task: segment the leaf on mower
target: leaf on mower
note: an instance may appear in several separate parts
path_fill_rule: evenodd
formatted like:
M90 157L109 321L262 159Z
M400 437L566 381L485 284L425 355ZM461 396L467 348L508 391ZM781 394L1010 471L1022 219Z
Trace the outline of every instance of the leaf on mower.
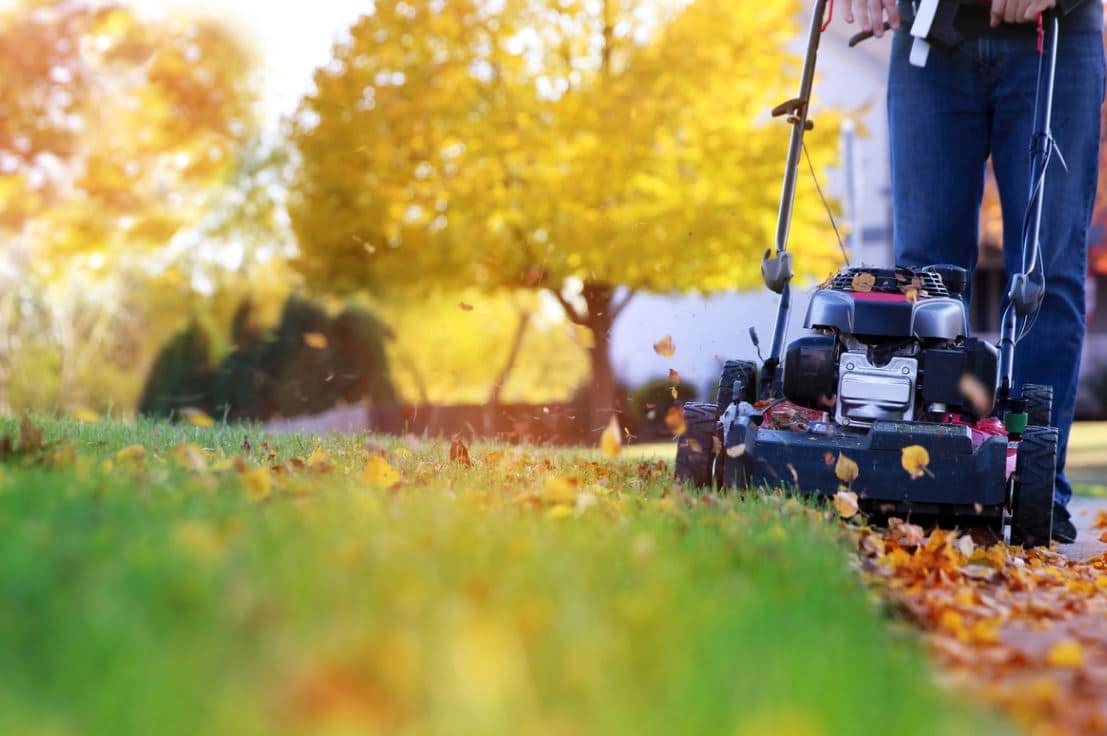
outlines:
M844 519L849 519L859 513L859 504L857 494L851 491L839 491L834 497L834 507L838 514Z
M676 351L671 335L667 335L659 341L653 344L653 348L656 353L664 357L672 357Z
M928 451L923 447L918 444L902 448L901 459L901 464L913 480L920 478L927 474L930 457Z
M606 428L604 429L600 439L600 446L604 455L611 458L618 457L621 452L622 444L621 428L615 415L612 415Z
M851 282L851 290L855 292L867 293L872 291L876 282L876 278L873 274L866 272L862 272L854 275Z
M835 467L835 476L844 483L850 484L856 480L859 474L859 467L854 461L843 454L839 454Z

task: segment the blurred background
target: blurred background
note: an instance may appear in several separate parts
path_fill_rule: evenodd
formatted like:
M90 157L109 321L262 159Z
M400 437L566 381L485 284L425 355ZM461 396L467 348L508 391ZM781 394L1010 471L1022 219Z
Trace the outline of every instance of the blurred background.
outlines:
M806 11L788 0L411 0L407 2L320 0L311 4L153 0L118 3L7 1L0 9L0 411L264 421L274 428L462 433L549 442L591 442L616 410L632 439L660 439L669 402L711 395L721 360L754 357L749 324L768 339L775 301L760 285L759 256L772 242L789 128L768 116L770 107L795 95ZM852 31L837 14L822 43L809 168L804 163L791 241L805 292L842 264L829 208L856 263L891 262L889 171L884 99L889 39L847 48ZM1080 416L1102 419L1107 408L1107 244L1100 207L1088 278L1090 321ZM1002 274L998 204L991 189L982 216L982 256L972 314L979 331L995 332ZM805 299L792 312L798 331Z

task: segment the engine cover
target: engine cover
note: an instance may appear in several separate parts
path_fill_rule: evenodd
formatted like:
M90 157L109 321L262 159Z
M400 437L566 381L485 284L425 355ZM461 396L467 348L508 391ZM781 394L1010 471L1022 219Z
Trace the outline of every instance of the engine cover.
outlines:
M865 353L847 352L841 355L839 365L838 399L835 420L842 425L870 425L877 420L900 421L913 421L915 413L915 392L918 379L918 362L915 358L896 356L885 365L879 367L871 363Z

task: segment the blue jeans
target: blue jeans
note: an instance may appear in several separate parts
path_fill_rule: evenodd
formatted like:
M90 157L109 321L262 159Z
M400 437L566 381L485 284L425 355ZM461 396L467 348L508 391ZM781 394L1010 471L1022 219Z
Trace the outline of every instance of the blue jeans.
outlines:
M894 37L888 94L892 169L895 254L899 265L956 264L973 270L978 256L978 224L987 158L991 157L1002 202L1004 264L1008 274L1020 270L1022 225L1030 190L1030 149L1039 58L1035 39L977 39L950 53L932 48L926 68L913 67L907 62L912 38L900 31ZM1015 389L1029 383L1054 386L1053 424L1061 430L1055 500L1067 505L1073 491L1063 472L1069 432L1073 418L1085 327L1085 284L1088 237L1098 178L1101 110L1104 97L1104 45L1099 33L1076 33L1060 37L1052 132L1068 172L1055 154L1047 173L1042 236L1046 295L1034 327L1016 349Z

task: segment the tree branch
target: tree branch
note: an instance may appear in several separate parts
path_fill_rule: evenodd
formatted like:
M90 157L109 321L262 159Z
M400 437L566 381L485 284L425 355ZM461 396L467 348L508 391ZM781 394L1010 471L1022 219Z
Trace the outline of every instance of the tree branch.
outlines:
M627 306L629 302L633 299L637 292L628 289L626 293L622 299L612 305L611 310L611 319L613 323L616 320Z
M586 325L585 321L586 317L579 314L573 305L562 295L558 289L551 288L549 290L556 298L561 305L567 316L571 322L582 325Z

